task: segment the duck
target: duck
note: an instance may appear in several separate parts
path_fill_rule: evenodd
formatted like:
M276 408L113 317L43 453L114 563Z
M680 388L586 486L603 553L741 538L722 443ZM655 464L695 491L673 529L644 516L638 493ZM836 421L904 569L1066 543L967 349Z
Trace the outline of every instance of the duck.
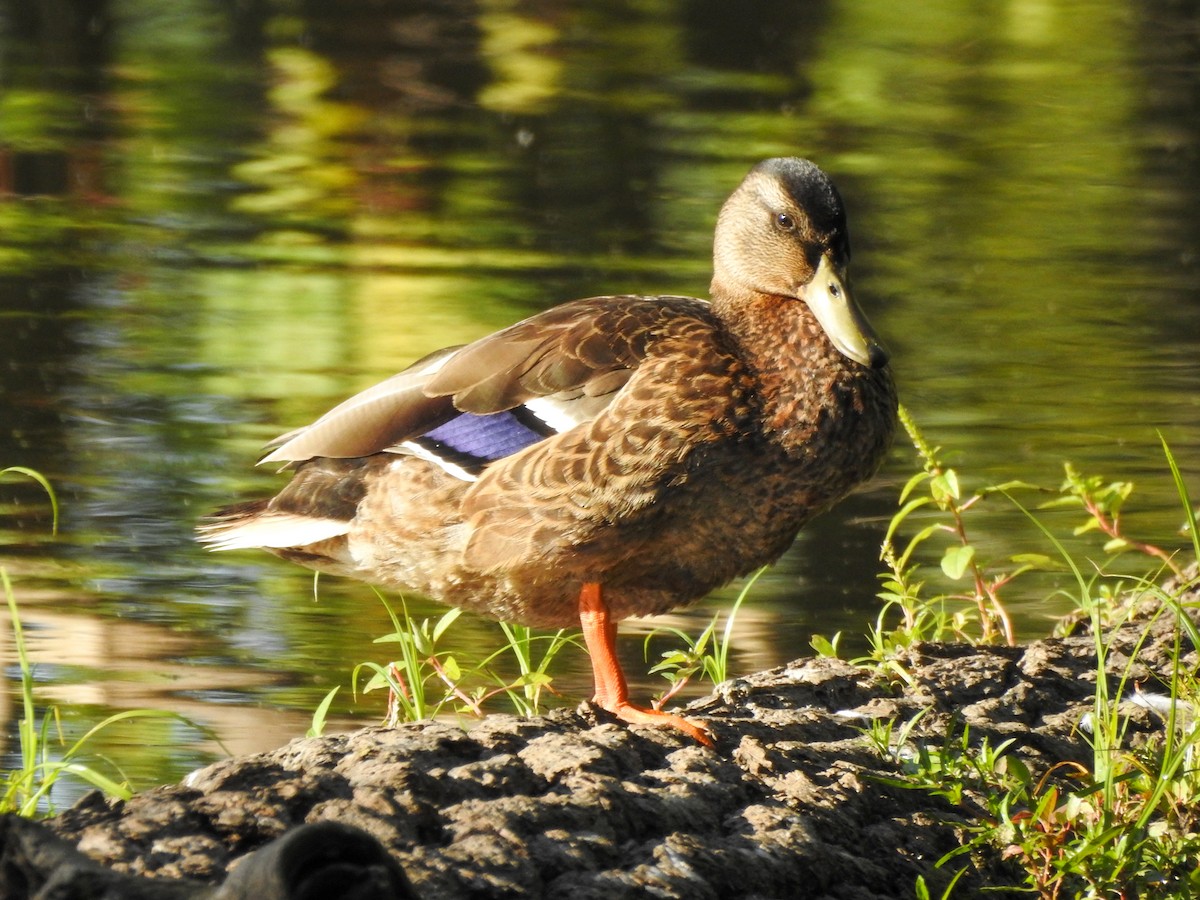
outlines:
M276 464L292 475L275 497L245 501L218 510L198 525L199 539L213 550L260 549L302 566L420 595L491 618L536 627L579 626L592 664L594 704L627 724L667 726L714 747L708 727L676 713L633 704L615 648L620 620L659 614L693 603L715 588L779 559L804 525L876 473L896 430L897 397L888 354L850 290L850 246L845 206L830 177L812 161L791 157L766 159L753 167L721 207L716 220L710 297L623 294L591 297L557 305L471 343L438 350L267 445L261 464Z

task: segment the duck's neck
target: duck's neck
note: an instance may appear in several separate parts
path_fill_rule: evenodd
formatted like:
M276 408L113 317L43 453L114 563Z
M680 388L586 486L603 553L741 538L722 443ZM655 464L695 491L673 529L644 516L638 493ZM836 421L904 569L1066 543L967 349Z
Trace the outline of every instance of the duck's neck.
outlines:
M786 448L798 450L809 443L820 426L826 412L845 403L865 369L842 355L833 345L806 304L798 299L758 293L730 293L714 281L713 307L737 343L741 355L753 372L757 383L765 431Z

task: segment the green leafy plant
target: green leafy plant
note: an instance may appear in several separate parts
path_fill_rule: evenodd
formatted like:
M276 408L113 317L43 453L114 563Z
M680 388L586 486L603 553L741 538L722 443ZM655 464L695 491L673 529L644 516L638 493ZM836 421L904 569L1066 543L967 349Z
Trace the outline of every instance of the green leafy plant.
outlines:
M485 660L481 667L487 670L495 659L506 652L512 655L518 667L519 675L513 682L493 676L500 685L499 691L506 695L519 715L532 716L543 712L543 692L555 693L549 669L561 650L569 644L578 644L577 638L566 629L559 629L550 635L538 635L531 627L502 622L500 626L506 638L506 646L497 651ZM540 646L542 651L539 656L534 650Z
M900 658L915 642L953 639L970 643L1016 642L1016 631L1003 599L1015 580L1030 573L1069 573L1069 558L1058 544L1057 555L1028 552L997 559L988 558L970 531L970 512L991 497L1002 497L1019 510L1025 509L1016 499L1017 492L1046 498L1036 509L1079 508L1086 517L1073 531L1073 537L1098 532L1107 539L1101 548L1107 560L1133 550L1149 556L1177 575L1182 571L1170 554L1155 545L1129 537L1122 529L1121 510L1133 491L1132 483L1084 475L1067 462L1064 481L1054 490L1015 480L967 491L958 471L945 462L941 449L927 441L905 407L900 408L900 420L916 451L922 469L909 478L899 494L898 509L887 526L880 554L887 570L880 574L882 606L868 638L870 650L867 661L883 666L893 677L908 678ZM936 546L937 567L930 566L926 560ZM910 525L916 529L910 536L901 535ZM949 591L936 587L951 584Z
M874 723L865 733L869 743L898 766L901 773L894 783L944 796L953 803L974 802L979 808L970 842L940 861L939 866L987 845L1018 866L1024 891L1051 900L1064 897L1183 898L1200 894L1200 690L1196 672L1183 660L1184 642L1200 647L1200 636L1184 602L1200 579L1173 554L1122 533L1120 512L1133 486L1082 475L1069 466L1057 497L1039 508L1078 507L1088 516L1073 534L1100 533L1106 559L1135 550L1151 560L1154 568L1142 576L1109 573L1103 565L1078 562L1048 527L1002 486L998 487L1053 548L1073 585L1073 601L1088 624L1094 642L1096 674L1092 708L1084 723L1091 751L1090 766L1067 761L1036 778L1005 743L973 742L967 729L947 731L940 741L914 738L920 715L897 729L893 723ZM1147 695L1132 680L1134 660L1153 627L1164 617L1171 619L1174 637L1163 695ZM1155 709L1164 723L1161 738L1131 747L1124 701ZM1144 623L1132 652L1124 647L1125 665L1110 674L1112 631L1134 619ZM1163 448L1191 533L1194 559L1200 559L1195 516L1179 467L1164 440ZM907 603L917 626L924 611L915 579L898 585L909 592L904 599L886 598L893 603ZM891 582L912 574L911 545L891 559ZM956 488L947 487L945 511L958 522L968 506L955 499ZM1160 584L1167 571L1176 576L1169 591ZM928 465L922 474L932 480L938 467ZM936 454L918 449L927 464ZM916 895L929 896L921 881Z
M525 626L499 623L507 643L477 664L464 666L453 653L440 647L443 639L462 611L452 608L436 619L414 620L402 598L400 614L377 592L391 619L394 631L377 639L376 643L395 643L400 651L397 659L386 665L365 661L354 668L351 680L357 685L364 669L372 673L362 691L389 688L387 724L433 718L453 703L456 711L479 717L485 714L484 705L498 695L507 697L519 715L537 715L543 710L543 693L553 691L549 669L563 647L577 640L566 628L544 636ZM492 670L493 663L506 654L511 654L520 673L514 680L503 679Z
M1073 531L1076 536L1095 531L1104 534L1108 539L1102 549L1111 557L1127 551L1136 551L1159 560L1177 576L1182 576L1183 571L1171 554L1154 545L1133 539L1122 532L1120 523L1122 508L1134 489L1133 483L1124 481L1106 482L1101 476L1085 476L1078 472L1072 464L1065 463L1065 479L1059 491L1064 495L1057 500L1042 504L1041 509L1057 506L1080 506L1087 514L1087 520ZM1173 457L1164 443L1171 469L1178 477L1178 470Z
M1106 630L1122 623L1112 621L1111 592L1095 590L1100 575L1086 576L1049 531L1032 514L1030 518L1063 556L1077 584L1079 608L1088 615L1096 648L1097 674L1092 713L1089 718L1092 766L1081 774L1084 786L1068 790L1044 782L1025 798L1028 814L1007 817L1005 856L1019 860L1027 873L1027 884L1043 897L1060 897L1064 891L1084 891L1091 896L1150 897L1191 897L1200 887L1200 772L1196 765L1200 736L1194 714L1200 690L1195 673L1181 661L1183 635L1200 647L1200 635L1180 599L1196 579L1179 581L1173 594L1158 586L1159 571L1142 578L1117 577L1127 595L1152 596L1159 606L1140 635L1143 642L1158 617L1170 616L1175 624L1167 695L1159 705L1165 711L1163 739L1150 747L1130 748L1126 740L1127 721L1120 710L1119 701L1136 695L1130 690L1132 658L1121 672L1114 690L1109 691ZM1083 478L1069 469L1065 489L1087 510L1093 523L1080 531L1098 530L1109 538L1104 550L1109 553L1139 550L1182 577L1183 568L1160 548L1123 538L1118 527L1120 507L1131 491L1123 484ZM1195 514L1175 460L1164 440L1163 447L1191 531L1195 558L1200 558L1200 540L1195 531Z
M943 461L940 448L929 444L904 406L900 406L899 417L918 454L922 467L902 488L899 499L900 508L891 519L882 544L881 557L889 570L881 575L884 609L881 618L894 610L900 612L902 634L885 641L874 642L873 655L878 659L893 658L895 649L908 646L913 639L938 640L951 636L966 640L973 639L969 629L973 625L979 628L977 640L987 643L999 638L1011 645L1017 640L1011 618L1000 596L1001 589L1019 575L1047 561L1045 557L1012 557L1013 568L989 568L969 534L965 515L988 495L1030 486L1018 481L990 487L967 496L961 485L958 472ZM922 565L915 558L916 551L936 536L947 537L940 559L940 570L948 580L968 583L967 590L926 598ZM901 544L897 544L900 528L918 513L931 511L937 514ZM964 609L969 605L974 607L974 623Z
M393 632L376 639L375 643L390 643L398 645L399 657L385 666L370 661L361 663L352 671L351 682L357 686L363 669L373 673L362 689L364 693L384 687L389 689L388 709L385 722L389 725L432 718L458 694L464 696L461 691L462 670L453 654L438 649L438 642L461 613L459 609L452 608L436 620L425 619L418 623L410 615L406 602L401 598L401 612L399 616L382 595L376 592L393 624Z
M696 676L716 684L726 681L729 676L728 662L732 633L738 612L754 584L768 567L762 567L750 577L724 617L724 627L718 632L722 617L720 612L716 613L705 629L694 638L678 628L668 627L655 629L648 634L644 643L644 654L648 660L650 643L660 633L666 632L678 637L684 646L662 652L660 661L651 668L649 672L660 674L669 681L669 688L652 701L654 708L661 709Z
M812 635L810 639L810 646L819 657L830 658L840 658L841 649L840 645L843 636L842 632L836 632L830 639L822 635Z

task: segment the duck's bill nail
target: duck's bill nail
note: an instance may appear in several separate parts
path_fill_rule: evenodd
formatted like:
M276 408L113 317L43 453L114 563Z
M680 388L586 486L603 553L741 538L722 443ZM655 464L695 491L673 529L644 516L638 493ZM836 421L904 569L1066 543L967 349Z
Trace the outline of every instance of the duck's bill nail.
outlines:
M844 274L827 254L822 256L815 277L800 290L800 299L806 302L837 349L850 359L873 368L880 368L888 362L888 354L853 297Z

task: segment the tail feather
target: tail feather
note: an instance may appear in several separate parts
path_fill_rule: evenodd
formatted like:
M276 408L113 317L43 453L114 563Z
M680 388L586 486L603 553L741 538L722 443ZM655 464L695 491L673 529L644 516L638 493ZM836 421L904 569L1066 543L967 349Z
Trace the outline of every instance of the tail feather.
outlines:
M197 539L213 551L245 549L277 549L300 548L347 534L350 527L349 520L306 516L269 508L269 501L260 499L240 503L220 509L197 526Z

